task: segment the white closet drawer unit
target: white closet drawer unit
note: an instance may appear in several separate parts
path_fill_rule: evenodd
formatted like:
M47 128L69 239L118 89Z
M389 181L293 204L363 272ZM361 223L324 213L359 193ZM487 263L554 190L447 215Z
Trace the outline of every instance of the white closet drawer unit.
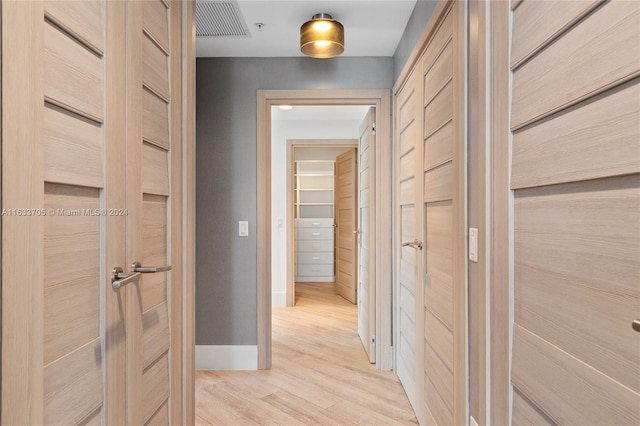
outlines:
M300 263L297 267L297 275L303 277L313 277L328 276L333 277L334 272L334 268L332 264L326 265L300 265Z
M333 239L329 240L298 240L297 243L296 251L301 252L329 252L333 253L334 246Z
M296 224L298 228L333 228L333 219L297 219Z
M299 252L297 255L297 264L332 264L334 260L333 252Z
M333 227L331 228L298 228L297 233L297 240L332 240L334 233Z

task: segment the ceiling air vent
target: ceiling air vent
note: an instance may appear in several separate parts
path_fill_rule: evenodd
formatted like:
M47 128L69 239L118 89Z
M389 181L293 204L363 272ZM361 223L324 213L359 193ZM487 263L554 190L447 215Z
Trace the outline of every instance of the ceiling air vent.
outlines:
M196 36L201 37L217 37L234 38L251 37L250 33L236 1L197 1L195 17L196 19Z

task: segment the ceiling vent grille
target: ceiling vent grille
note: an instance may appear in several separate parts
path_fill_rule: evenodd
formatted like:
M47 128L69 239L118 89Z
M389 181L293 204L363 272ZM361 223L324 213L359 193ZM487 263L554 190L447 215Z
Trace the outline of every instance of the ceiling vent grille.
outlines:
M218 37L233 38L250 37L250 33L236 1L198 1L196 4L196 36L201 37Z

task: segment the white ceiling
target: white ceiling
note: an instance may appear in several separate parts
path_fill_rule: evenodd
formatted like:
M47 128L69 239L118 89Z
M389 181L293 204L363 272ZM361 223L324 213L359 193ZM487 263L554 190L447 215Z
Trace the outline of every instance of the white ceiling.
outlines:
M295 106L290 110L282 110L276 106L272 106L272 120L279 121L297 121L302 120L325 121L340 121L344 120L361 122L369 110L370 106Z
M299 49L299 30L301 25L315 14L322 12L331 14L333 18L341 22L345 29L345 50L342 56L393 56L395 50L417 0L351 0L339 1L293 0L276 1L262 0L237 0L240 11L248 27L251 37L242 38L198 37L196 41L196 57L296 57L303 56ZM261 31L254 25L259 22L265 24Z

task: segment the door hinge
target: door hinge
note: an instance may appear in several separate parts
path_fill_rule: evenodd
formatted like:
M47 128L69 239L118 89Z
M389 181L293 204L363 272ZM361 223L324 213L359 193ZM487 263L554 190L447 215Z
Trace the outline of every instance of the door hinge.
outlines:
M375 135L376 133L376 125L374 122L372 125L372 134Z
M375 335L374 334L371 338L371 343L375 345L376 341Z

